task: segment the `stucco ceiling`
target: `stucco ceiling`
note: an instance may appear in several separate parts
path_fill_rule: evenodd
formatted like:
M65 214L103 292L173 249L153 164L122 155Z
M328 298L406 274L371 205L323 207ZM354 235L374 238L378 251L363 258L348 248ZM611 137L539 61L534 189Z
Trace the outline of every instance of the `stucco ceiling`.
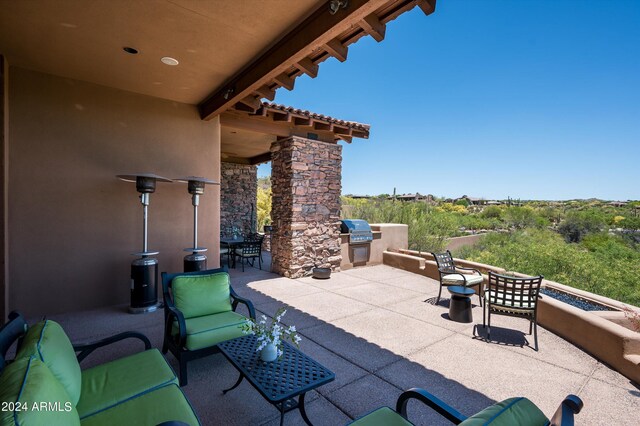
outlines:
M0 0L0 51L11 65L180 102L195 104L203 100L208 94L299 23L322 4L323 0L43 0L18 1L13 0ZM180 63L176 66L165 65L159 60L166 56L177 59ZM137 55L126 54L122 47L133 47L139 51Z

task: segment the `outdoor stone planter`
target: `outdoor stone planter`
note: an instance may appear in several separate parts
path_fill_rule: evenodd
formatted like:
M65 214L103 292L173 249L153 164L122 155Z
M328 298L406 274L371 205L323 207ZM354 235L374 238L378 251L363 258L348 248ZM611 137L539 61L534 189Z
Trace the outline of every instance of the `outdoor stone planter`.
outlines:
M635 382L640 384L640 333L633 330L629 319L625 317L623 310L626 307L640 313L640 309L625 304L621 302L548 280L543 280L543 288L559 292L592 305L595 310L587 311L544 294L541 295L538 310L538 324L551 331L584 350ZM384 251L384 264L426 276L435 280L439 279L436 265L431 254L400 249L396 251ZM504 269L459 259L455 259L456 264L480 270L485 275L490 270L500 274L507 273ZM525 276L524 274L512 273L516 276Z

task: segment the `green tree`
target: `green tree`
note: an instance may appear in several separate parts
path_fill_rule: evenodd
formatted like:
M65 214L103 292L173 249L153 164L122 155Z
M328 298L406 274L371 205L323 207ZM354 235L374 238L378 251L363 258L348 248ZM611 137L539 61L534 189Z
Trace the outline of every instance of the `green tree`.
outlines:
M271 220L271 215L272 197L271 186L265 189L259 186L257 190L257 220L258 230L261 231L265 225L270 225L272 221Z

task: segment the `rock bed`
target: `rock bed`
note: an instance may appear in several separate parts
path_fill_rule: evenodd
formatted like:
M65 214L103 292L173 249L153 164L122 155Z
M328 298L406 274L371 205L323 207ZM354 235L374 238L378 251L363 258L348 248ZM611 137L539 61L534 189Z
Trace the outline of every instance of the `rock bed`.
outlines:
M613 309L599 303L586 300L577 296L556 290L544 288L540 290L540 293L548 296L573 306L586 311L609 311L613 310Z

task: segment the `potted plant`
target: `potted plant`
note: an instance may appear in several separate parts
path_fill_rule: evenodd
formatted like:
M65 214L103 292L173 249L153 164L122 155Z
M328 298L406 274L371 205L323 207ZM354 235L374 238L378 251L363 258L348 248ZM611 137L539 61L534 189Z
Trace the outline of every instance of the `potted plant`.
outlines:
M280 323L281 319L287 312L285 308L280 307L268 325L268 318L264 315L261 316L259 321L249 319L242 327L244 333L256 335L257 344L256 351L260 353L261 359L266 362L271 362L282 356L283 352L282 347L283 341L287 339L298 347L301 339L293 325L287 327Z

